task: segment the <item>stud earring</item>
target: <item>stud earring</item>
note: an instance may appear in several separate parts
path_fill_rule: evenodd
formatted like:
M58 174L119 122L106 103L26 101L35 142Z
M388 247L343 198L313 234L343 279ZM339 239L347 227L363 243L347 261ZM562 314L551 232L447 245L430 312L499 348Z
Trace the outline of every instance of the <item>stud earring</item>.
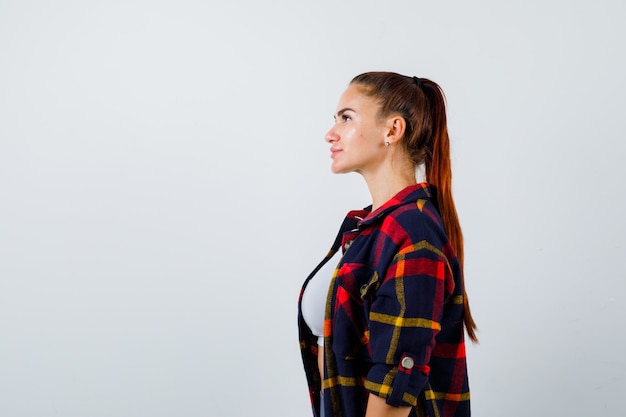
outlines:
M386 141L385 143L385 147L388 147L390 144L390 142Z

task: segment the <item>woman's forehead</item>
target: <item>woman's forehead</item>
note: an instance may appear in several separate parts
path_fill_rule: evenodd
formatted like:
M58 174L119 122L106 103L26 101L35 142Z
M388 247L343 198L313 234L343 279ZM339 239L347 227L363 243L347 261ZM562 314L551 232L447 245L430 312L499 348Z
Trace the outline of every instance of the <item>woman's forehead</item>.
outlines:
M376 100L369 96L365 95L360 87L355 84L350 84L340 97L337 109L338 114L343 108L349 108L355 111L359 112L371 110L377 110L378 106Z

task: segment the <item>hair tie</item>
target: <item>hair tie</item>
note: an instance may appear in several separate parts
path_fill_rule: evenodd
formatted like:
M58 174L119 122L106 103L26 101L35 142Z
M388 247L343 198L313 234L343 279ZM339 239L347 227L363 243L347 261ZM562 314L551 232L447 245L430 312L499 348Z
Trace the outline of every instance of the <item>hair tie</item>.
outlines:
M421 79L419 77L415 76L412 77L416 85L421 89L423 85Z

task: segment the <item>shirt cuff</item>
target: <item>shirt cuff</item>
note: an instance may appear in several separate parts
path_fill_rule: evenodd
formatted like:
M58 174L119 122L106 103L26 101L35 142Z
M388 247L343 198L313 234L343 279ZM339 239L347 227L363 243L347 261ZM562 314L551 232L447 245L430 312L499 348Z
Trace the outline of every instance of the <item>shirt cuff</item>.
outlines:
M368 373L367 379L364 386L372 393L380 397L384 398L387 404L394 407L405 406L413 406L417 405L417 398L427 381L429 370L429 366L418 366L414 357L410 354L406 353L401 356L398 364L394 366L383 364L375 364Z

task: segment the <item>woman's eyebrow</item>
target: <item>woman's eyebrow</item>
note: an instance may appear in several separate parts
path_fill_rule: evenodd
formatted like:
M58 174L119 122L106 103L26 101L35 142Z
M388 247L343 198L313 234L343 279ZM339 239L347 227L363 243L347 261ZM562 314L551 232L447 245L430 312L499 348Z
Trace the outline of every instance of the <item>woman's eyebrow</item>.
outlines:
M350 111L354 112L355 111L351 108L344 108L338 111L336 116L332 116L336 119L336 117L341 117L345 112Z

